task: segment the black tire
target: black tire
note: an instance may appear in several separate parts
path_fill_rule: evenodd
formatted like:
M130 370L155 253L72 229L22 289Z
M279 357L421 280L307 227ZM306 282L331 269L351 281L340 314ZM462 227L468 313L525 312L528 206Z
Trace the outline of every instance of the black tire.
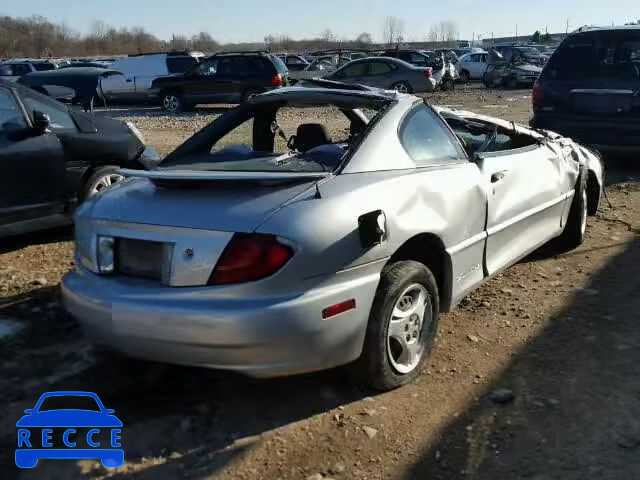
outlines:
M405 81L400 81L402 82L398 82L394 83L391 87L391 90L395 90L401 93L413 94L413 90L412 85Z
M586 169L581 166L580 174L575 188L575 192L566 224L562 234L554 240L552 246L561 251L568 251L576 248L583 244L586 236L588 209L587 174Z
M112 179L111 184L116 183L122 179L122 176L118 173L121 167L110 165L96 168L87 179L82 188L80 195L80 200L83 201L102 190L98 186L99 181L108 176ZM108 185L104 186L108 188Z
M518 81L516 77L511 75L512 76L509 76L505 79L504 84L507 89L513 90L518 89L519 85Z
M448 77L447 77L443 79L441 89L444 91L451 91L455 90L455 82L452 78Z
M402 261L388 265L383 271L370 313L363 349L360 358L351 365L351 372L355 380L364 387L382 391L388 391L410 383L419 375L429 354L437 330L439 315L439 300L437 283L431 271L423 264L413 261ZM409 373L400 373L393 365L389 356L391 348L387 334L394 308L407 288L414 284L420 285L426 290L428 299L425 309L425 315L430 306L431 320L429 324L425 322L422 326L418 340L420 347L424 348L416 366Z
M471 78L470 79L470 74L468 71L464 70L460 72L460 82L464 84L466 84L470 82Z
M163 111L170 113L180 113L184 108L184 103L182 98L180 94L176 92L170 91L165 91L160 96L160 105Z

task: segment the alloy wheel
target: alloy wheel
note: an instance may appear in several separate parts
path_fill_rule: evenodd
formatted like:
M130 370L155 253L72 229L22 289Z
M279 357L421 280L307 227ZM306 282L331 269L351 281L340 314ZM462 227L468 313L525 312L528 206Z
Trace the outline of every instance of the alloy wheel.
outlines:
M400 93L407 94L405 93L409 93L409 89L407 85L404 83L399 83L395 85L395 90Z
M432 321L432 311L430 297L425 287L419 284L412 284L400 295L393 309L387 330L387 353L391 365L398 373L405 374L409 373L417 367L425 351L425 347L422 337L422 333L430 330Z
M124 179L124 176L116 173L109 173L97 179L93 185L89 192L89 196L92 196L108 188L112 185L117 183Z
M180 106L180 100L177 96L173 95L165 95L163 99L163 106L166 111L172 112L176 112L179 110Z

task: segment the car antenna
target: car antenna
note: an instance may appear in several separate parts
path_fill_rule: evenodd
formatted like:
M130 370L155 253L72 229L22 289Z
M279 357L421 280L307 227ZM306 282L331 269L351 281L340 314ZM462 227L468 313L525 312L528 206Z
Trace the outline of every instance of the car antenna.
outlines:
M315 187L316 189L314 198L317 199L322 199L322 197L321 193L319 189L319 185L316 183Z

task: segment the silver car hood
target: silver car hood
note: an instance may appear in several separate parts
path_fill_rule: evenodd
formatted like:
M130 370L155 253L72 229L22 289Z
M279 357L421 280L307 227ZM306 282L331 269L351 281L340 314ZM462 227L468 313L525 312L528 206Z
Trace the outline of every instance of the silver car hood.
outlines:
M268 184L253 182L214 180L193 184L177 181L173 184L158 186L149 179L143 178L128 178L101 194L95 196L84 203L76 212L76 218L83 220L105 220L116 222L146 224L232 232L252 232L267 218L292 199L297 197L312 187L318 179L305 177L282 183Z

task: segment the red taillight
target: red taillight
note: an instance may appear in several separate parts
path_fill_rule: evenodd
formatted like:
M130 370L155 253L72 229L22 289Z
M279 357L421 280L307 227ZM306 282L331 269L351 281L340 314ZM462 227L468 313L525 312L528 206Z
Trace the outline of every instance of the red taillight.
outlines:
M249 282L265 278L277 272L291 259L294 253L292 248L279 242L275 236L263 234L235 234L223 252L209 280L208 285L225 285Z
M543 106L544 96L539 80L536 80L533 89L532 93L532 97L533 109L535 110L539 109Z
M326 308L322 311L322 318L327 319L338 315L354 309L356 308L356 302L354 298L349 300Z
M429 68L424 71L424 75L428 78L432 78L433 74L432 71L433 70Z
M283 86L285 82L282 76L283 75L277 74L273 77L271 84L273 85L271 86L279 87Z

